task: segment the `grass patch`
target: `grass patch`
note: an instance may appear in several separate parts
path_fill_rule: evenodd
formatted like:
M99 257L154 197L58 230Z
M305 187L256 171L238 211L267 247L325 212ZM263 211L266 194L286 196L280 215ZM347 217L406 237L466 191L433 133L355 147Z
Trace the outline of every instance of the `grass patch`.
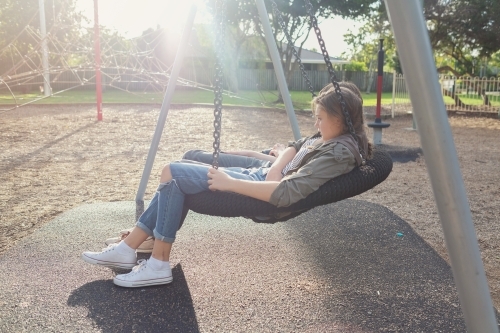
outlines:
M470 95L457 95L464 104L469 105L483 105L483 101L482 97L477 96L473 96L469 94ZM500 106L500 98L497 96L489 96L489 100L492 106ZM445 95L444 100L445 104L449 105L453 105L455 104L454 100L450 97Z
M16 95L16 100L10 95L0 95L0 104L24 104L40 99L34 104L63 104L96 103L95 91L91 90L74 90L55 94L55 95L44 99L42 94L24 94ZM250 91L241 91L237 94L229 94L223 96L223 104L229 106L242 106L271 107L284 108L284 104L275 104L278 97L278 91ZM139 92L133 93L117 90L107 90L103 92L103 103L152 103L161 104L164 97L164 93ZM200 90L177 90L174 94L171 103L176 104L185 104L200 103L213 104L214 95L212 91ZM309 92L301 91L290 91L291 97L294 107L299 110L310 109L311 95ZM376 105L376 93L367 94L363 92L364 106L372 106ZM388 104L392 103L392 93L383 93L382 98L382 104Z

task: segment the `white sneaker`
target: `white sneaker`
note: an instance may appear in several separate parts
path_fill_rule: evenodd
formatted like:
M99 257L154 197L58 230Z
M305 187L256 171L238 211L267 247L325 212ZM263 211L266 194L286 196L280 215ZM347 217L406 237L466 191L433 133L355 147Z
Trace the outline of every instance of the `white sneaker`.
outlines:
M122 254L117 251L115 246L119 245L115 243L110 245L106 248L99 252L93 252L87 251L82 254L82 259L88 263L107 267L112 268L131 269L135 266L137 262L137 258L135 253Z
M154 238L150 236L137 248L136 252L139 253L152 253L154 245ZM120 231L120 236L118 237L109 238L105 240L105 245L108 246L111 244L118 243L126 238L131 231L133 229L126 229L128 230L124 230Z
M142 259L138 261L138 265L134 267L130 273L117 275L113 280L113 284L123 287L141 287L157 285L161 285L171 283L173 280L172 274L170 266L167 269L158 271L153 269L149 266L147 260Z

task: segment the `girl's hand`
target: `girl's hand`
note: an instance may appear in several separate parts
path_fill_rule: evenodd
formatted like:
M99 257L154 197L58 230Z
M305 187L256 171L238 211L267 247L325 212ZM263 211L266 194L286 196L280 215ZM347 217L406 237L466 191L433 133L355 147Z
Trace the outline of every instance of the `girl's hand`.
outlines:
M269 155L273 156L278 157L280 154L285 148L285 146L284 145L280 143L276 143L273 147L269 153Z
M230 191L231 185L234 180L235 179L231 177L225 173L212 167L210 167L208 173L208 179L209 189L213 191L219 190L220 191Z

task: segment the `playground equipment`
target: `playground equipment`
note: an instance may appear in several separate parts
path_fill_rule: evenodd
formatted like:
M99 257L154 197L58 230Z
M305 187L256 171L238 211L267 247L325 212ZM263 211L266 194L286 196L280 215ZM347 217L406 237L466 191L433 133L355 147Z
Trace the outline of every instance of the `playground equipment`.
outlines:
M383 78L383 74L384 54L383 43L384 39L379 39L378 63L378 67L377 90L377 95L376 116L375 121L371 123L368 123L368 127L373 128L374 135L373 138L373 143L376 145L382 145L382 129L390 126L390 123L383 123L381 120L381 101Z

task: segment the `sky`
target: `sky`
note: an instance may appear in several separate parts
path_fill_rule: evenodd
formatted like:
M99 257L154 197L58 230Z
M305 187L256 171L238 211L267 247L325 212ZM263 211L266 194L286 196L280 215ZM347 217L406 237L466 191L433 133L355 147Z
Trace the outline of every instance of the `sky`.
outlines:
M119 1L113 0L99 0L99 22L101 26L105 26L121 33L130 38L139 36L143 31L150 27L155 28L159 25L163 27L168 27L170 31L174 30L181 34L192 1L197 4L197 10L195 23L206 23L210 22L211 16L206 10L202 0L123 0ZM347 45L343 40L343 36L350 29L355 31L359 25L355 22L351 20L345 20L341 18L335 18L321 21L319 26L322 32L322 36L330 56L340 56L340 54L348 49ZM94 1L90 0L77 0L77 6L93 23L94 13ZM318 43L314 32L311 32L309 37L304 46L307 49L315 48L319 49Z

